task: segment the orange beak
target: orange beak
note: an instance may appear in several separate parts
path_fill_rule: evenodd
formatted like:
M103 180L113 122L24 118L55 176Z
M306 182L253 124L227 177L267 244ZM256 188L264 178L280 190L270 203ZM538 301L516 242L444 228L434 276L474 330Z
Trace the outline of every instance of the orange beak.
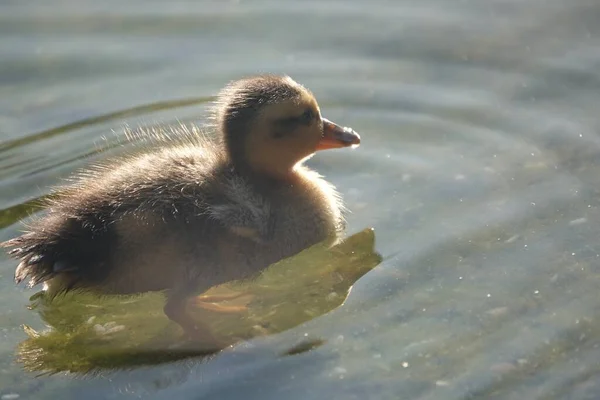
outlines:
M323 133L321 138L317 145L317 150L322 150L354 146L358 146L360 143L360 137L353 129L346 127L342 127L322 117L323 127Z

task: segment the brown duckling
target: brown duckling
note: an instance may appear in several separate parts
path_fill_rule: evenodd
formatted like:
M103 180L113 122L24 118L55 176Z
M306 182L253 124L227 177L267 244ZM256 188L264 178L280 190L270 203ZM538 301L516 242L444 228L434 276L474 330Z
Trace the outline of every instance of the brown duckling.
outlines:
M43 282L52 293L85 287L103 293L121 294L167 290L166 315L202 341L216 340L207 329L186 316L184 304L190 295L229 281L251 277L271 264L324 240L336 241L343 229L343 206L335 188L301 163L318 150L352 146L361 143L358 134L349 128L343 128L321 117L320 110L311 92L288 77L265 75L235 81L222 90L216 104L216 128L221 140L212 142L198 136L160 147L148 153L133 156L90 169L77 176L74 183L59 190L49 203L47 214L31 223L27 233L1 244L12 249L9 253L20 261L15 273L16 283L29 279L30 287Z

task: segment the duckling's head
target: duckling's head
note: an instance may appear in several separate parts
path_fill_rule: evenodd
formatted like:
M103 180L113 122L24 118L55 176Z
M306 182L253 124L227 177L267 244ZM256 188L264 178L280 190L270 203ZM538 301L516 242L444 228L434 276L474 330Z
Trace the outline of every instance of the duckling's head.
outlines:
M360 143L360 136L350 128L343 128L321 117L319 106L311 92L287 76L262 75L232 82L221 92L217 105L216 115L219 129L223 136L223 143L234 166L241 170L249 169L256 173L275 178L285 178L292 174L295 166L318 150L329 149L352 146Z

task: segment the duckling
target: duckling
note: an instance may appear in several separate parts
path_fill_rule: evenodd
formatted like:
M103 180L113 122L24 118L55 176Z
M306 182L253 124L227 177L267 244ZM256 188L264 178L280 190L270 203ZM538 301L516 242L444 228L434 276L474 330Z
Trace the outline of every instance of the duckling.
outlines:
M186 140L175 141L147 152L93 167L76 176L73 183L59 189L49 202L46 215L32 222L27 232L0 245L11 249L9 254L20 261L14 274L17 283L28 279L31 287L40 283L53 293L80 288L108 294L125 294L166 290L165 314L191 335L203 342L218 342L205 325L191 319L185 312L185 303L192 294L229 281L251 277L275 262L293 255L318 242L338 240L344 229L344 211L341 199L334 187L302 163L319 150L355 146L360 143L360 136L350 128L343 128L322 117L318 104L310 91L287 76L261 75L232 82L219 93L215 109L217 141L179 132Z

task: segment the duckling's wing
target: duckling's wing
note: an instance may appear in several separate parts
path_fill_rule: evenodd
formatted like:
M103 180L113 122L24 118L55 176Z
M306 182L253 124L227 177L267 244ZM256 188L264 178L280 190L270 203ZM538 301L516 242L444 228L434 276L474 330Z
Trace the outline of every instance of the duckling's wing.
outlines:
M251 239L257 242L261 242L269 240L273 234L273 220L271 210L271 203L263 196L252 188L243 178L234 175L226 177L223 181L221 186L222 194L219 201L210 204L207 208L207 212L212 219L218 222L231 232L237 235Z

